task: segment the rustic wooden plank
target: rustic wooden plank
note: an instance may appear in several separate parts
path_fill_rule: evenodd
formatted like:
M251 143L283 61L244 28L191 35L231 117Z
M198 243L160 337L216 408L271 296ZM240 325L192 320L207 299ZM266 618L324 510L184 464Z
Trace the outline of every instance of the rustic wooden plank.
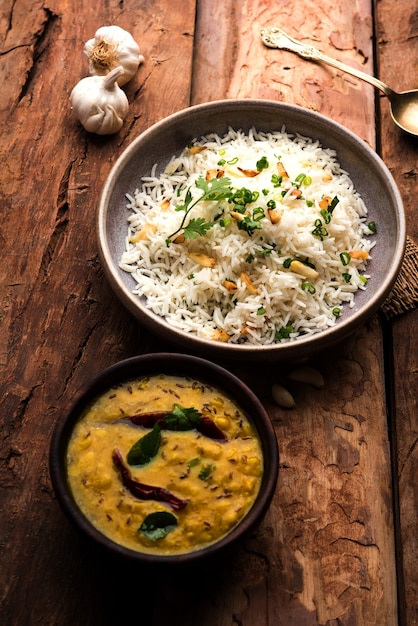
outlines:
M401 582L401 605L400 622L406 626L418 624L418 570L416 565L418 558L417 536L418 490L416 479L418 467L418 452L416 444L418 435L417 391L418 387L418 315L416 310L405 314L393 321L388 329L388 348L392 353L396 367L391 373L393 387L391 401L394 438L395 470L398 474L399 522L399 578ZM380 78L398 92L417 87L418 29L418 14L416 0L404 0L398 4L398 9L394 15L393 4L388 0L381 0L377 5L379 72ZM416 138L412 138L401 132L391 121L388 101L382 97L380 103L382 121L381 144L382 155L391 170L398 185L404 202L407 222L407 232L414 242L418 243L418 222L416 202L418 175L418 144Z
M112 294L98 262L95 228L97 202L106 176L117 156L135 136L153 122L189 104L195 9L194 0L183 0L182 11L162 0L147 3L127 2L86 3L73 0L45 3L20 0L2 5L0 66L2 131L0 139L0 196L2 262L0 266L1 293L0 376L1 435L0 440L1 531L0 584L1 624L17 624L92 624L129 623L121 608L112 608L111 586L136 598L138 592L103 555L95 557L70 529L53 496L48 475L47 457L51 432L62 409L83 380L110 363L141 351L142 333ZM131 32L140 45L146 60L126 89L131 108L121 133L107 137L88 136L70 116L69 93L78 80L88 73L82 47L99 26L116 23ZM133 579L149 595L140 573Z
M215 0L198 3L198 15L201 31L199 44L196 48L192 97L193 103L225 98L256 97L292 103L323 113L347 126L374 147L375 112L373 88L347 75L325 66L308 62L289 52L266 49L260 43L260 30L265 27L277 26L304 42L315 46L325 53L363 71L373 72L372 28L371 5L370 0L358 0L355 5L345 2L340 3L289 0L276 7L266 0L259 0L237 4L232 0L219 3ZM213 20L215 6L217 19ZM228 73L222 70L229 67Z
M240 623L251 624L250 616L259 615L259 623L291 625L343 623L392 625L397 623L396 583L390 481L390 456L384 397L384 358L380 349L382 334L379 318L375 318L356 336L341 346L338 354L326 355L321 363L327 382L324 392L299 391L297 411L289 413L273 406L268 387L261 395L275 421L282 459L277 498L261 529L261 540L256 538L247 550L258 555L260 564L252 584L244 579L231 591L230 610L239 605ZM224 2L220 8L219 21L213 22L214 3L199 3L196 55L192 99L194 103L226 97L260 97L291 102L319 111L345 124L374 147L375 143L373 89L333 70L308 63L289 53L267 50L259 44L259 31L264 26L279 25L293 35L350 64L372 72L371 7L368 1L354 5L287 2L284 6L272 7L270 2L242 2L238 11L233 2ZM215 592L203 624L218 623L222 614ZM266 372L267 387L280 378L280 371ZM241 367L240 374L255 385L250 372ZM239 602L243 594L247 599L244 612ZM231 67L227 75L220 68ZM342 390L341 379L347 383Z
M376 317L334 355L321 355L316 363L326 378L325 390L296 387L297 411L286 412L271 403L270 385L286 375L281 369L267 370L255 379L251 368L233 366L256 390L270 411L278 433L282 457L279 488L265 522L248 540L218 565L174 574L142 572L94 551L72 531L55 503L47 474L47 452L54 421L84 377L119 359L159 344L140 330L111 294L98 263L94 227L96 202L104 180L118 153L149 123L189 104L195 2L170 3L163 0L146 3L108 1L104 7L68 0L44 4L20 0L2 6L0 18L1 40L0 76L16 76L0 94L2 122L0 186L1 236L4 263L0 265L2 330L0 337L1 486L2 490L0 560L0 622L8 625L31 623L92 626L129 623L132 612L145 623L228 626L232 623L280 626L397 624L393 556L389 454L386 429L380 323ZM333 71L260 46L259 28L275 23L347 62L372 71L370 1L340 4L288 1L272 8L268 1L200 1L192 102L221 98L258 96L294 102L330 115L374 145L373 90ZM69 118L68 91L86 72L81 46L100 24L117 23L134 33L147 60L126 90L132 106L122 133L112 138L89 137ZM412 388L414 360L404 364ZM406 333L396 335L401 347L408 343ZM411 426L405 444L410 443L414 417L408 412ZM406 467L413 455L402 449ZM406 396L401 407L409 411ZM407 521L414 519L409 507Z
M344 624L391 626L396 623L396 584L394 576L389 450L384 420L385 410L382 376L375 366L383 357L375 342L375 327L379 322L375 318L361 332L340 347L338 358L325 354L318 356L315 365L325 376L326 388L319 390L303 385L290 386L285 377L287 368L258 368L257 381L250 369L236 365L233 370L250 384L268 409L277 433L281 458L278 489L269 512L257 531L218 567L205 568L205 578L190 579L183 602L178 601L185 578L181 578L176 601L170 596L159 606L157 624L169 623L175 626L193 626L198 613L200 626L225 625L236 622L245 625L286 626ZM275 406L271 398L271 387L274 382L282 382L292 390L297 404L296 410L288 411ZM338 382L345 380L343 388Z

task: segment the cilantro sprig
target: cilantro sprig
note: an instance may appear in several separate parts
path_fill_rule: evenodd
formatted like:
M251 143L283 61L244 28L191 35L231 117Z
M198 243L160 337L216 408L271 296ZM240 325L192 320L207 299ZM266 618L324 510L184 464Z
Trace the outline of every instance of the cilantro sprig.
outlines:
M186 223L187 218L190 212L199 202L208 201L220 202L231 197L232 191L230 186L231 182L229 178L225 177L211 179L207 181L203 176L199 176L194 185L202 191L202 195L194 200L193 199L190 187L186 193L184 203L177 205L176 211L184 211L184 215L179 226L166 240L167 247L169 247L173 238L182 230L186 239L194 239L199 236L204 235L216 222L208 221L201 217L191 219Z
M164 420L164 427L169 430L182 431L189 430L195 428L202 422L202 416L200 412L193 407L187 408L181 406L177 404L174 404L172 411L166 414Z

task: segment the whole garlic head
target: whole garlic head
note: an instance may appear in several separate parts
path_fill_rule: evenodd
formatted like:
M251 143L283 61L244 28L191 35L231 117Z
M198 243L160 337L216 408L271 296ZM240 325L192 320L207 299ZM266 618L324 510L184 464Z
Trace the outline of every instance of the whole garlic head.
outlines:
M104 75L117 66L122 66L124 71L118 80L119 85L124 85L131 79L144 59L140 52L140 48L131 35L132 34L117 26L113 25L111 26L103 26L96 31L94 38L86 42L84 48L84 52L88 58L89 66L89 71L91 75Z
M84 78L77 83L70 94L70 100L74 114L86 130L101 135L112 134L119 131L127 114L129 106L127 96L117 83L124 70L122 66L118 66L104 76L91 76Z

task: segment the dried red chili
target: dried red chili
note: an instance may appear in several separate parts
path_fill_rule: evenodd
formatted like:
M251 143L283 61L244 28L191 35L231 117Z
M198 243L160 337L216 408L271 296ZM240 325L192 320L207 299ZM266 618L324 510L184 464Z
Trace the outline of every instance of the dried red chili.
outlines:
M210 417L203 415L193 408L186 409L175 404L172 412L153 412L134 415L129 417L132 423L146 427L152 428L157 422L162 429L173 430L190 430L194 428L203 435L219 441L226 441L226 436Z
M154 500L166 503L176 510L182 510L188 503L187 501L179 498L164 488L148 485L140 482L133 479L129 468L124 464L122 456L119 450L116 448L112 454L112 459L115 466L119 470L123 485L127 488L132 495L139 499L148 500Z

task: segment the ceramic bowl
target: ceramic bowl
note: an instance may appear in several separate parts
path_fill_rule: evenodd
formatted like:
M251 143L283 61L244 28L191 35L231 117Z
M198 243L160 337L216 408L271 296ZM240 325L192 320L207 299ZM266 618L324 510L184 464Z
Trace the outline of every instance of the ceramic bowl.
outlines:
M215 357L269 361L298 360L317 351L332 347L361 326L383 303L394 284L401 265L405 243L405 221L402 203L398 189L389 171L378 155L362 140L341 125L315 112L291 105L270 101L249 99L217 101L192 107L174 114L149 128L130 144L112 168L104 187L98 211L97 232L100 257L109 282L122 303L134 316L140 324L184 351ZM231 127L247 132L253 127L260 131L282 130L283 125L289 133L297 133L320 141L322 147L336 150L339 163L348 173L378 226L377 243L366 271L373 276L366 289L356 293L354 308L345 310L334 326L313 335L302 336L295 341L260 346L224 343L196 336L176 329L163 318L150 311L144 299L132 293L135 286L132 276L119 267L120 258L124 250L127 233L127 193L133 194L140 185L141 176L148 175L156 162L162 169L173 155L179 154L192 140L212 132L222 135Z
M218 365L199 357L170 353L159 353L138 356L117 363L109 367L94 377L76 394L68 408L57 422L50 445L49 463L51 480L58 501L70 521L95 544L115 555L144 564L160 565L179 564L188 564L210 557L215 557L244 537L258 525L266 513L273 497L277 482L279 457L277 441L270 417L257 397L241 380ZM68 443L75 426L86 409L92 402L114 386L130 380L162 374L171 375L184 378L189 378L212 386L235 401L255 428L260 440L264 464L260 489L252 507L236 526L216 542L183 554L152 554L120 545L99 531L82 511L75 498L69 485L67 469ZM97 458L97 463L104 463L104 459Z

